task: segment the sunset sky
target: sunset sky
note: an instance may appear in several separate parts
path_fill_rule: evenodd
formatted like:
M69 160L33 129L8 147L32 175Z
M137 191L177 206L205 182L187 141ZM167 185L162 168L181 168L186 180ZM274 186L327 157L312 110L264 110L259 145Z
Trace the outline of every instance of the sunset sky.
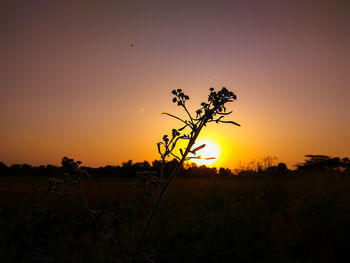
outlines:
M190 108L194 111L207 97L210 86L218 89L224 86L237 93L237 101L228 107L234 110L230 118L243 126L212 124L203 131L203 140L215 141L222 153L216 165L233 168L238 161L247 162L267 156L275 156L290 167L303 160L304 154L323 154L342 157L350 156L350 1L286 1L282 0L270 1L204 1L153 1L114 1L110 0L90 1L44 1L5 0L0 3L0 119L0 162L10 165L15 163L42 164L59 164L63 155L77 159L90 166L117 165L130 159L134 161L153 160L158 158L156 143L173 128L180 127L180 122L160 114L166 112L182 115L181 111L172 101L171 90L181 88L190 96Z

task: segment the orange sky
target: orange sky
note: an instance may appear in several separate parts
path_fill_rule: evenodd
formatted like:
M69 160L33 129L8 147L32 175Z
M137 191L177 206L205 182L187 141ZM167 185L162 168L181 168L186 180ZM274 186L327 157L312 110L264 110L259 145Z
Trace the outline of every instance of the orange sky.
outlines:
M224 86L238 94L237 102L231 105L234 112L230 117L243 127L213 124L203 131L203 137L209 137L222 145L222 157L217 165L233 168L238 161L258 160L266 156L275 156L290 166L303 160L304 154L325 154L342 157L350 156L350 54L349 1L143 1L76 1L7 1L1 4L0 70L1 74L0 97L0 161L5 163L58 164L63 156L79 159L86 165L97 166L109 164L116 165L130 159L135 161L152 160L158 158L156 144L164 134L179 126L177 121L159 114L164 111L177 114L179 110L171 101L171 90L180 88L190 95L193 110L207 97L209 87L220 88Z

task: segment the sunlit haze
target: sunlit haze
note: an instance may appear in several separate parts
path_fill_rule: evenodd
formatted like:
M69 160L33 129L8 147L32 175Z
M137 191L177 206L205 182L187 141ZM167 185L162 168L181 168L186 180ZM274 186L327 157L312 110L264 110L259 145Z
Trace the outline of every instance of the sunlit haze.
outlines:
M192 157L191 162L196 163L197 165L216 166L220 165L221 152L220 149L222 146L217 142L213 141L209 138L204 138L202 139L198 139L194 146L192 148L194 149L203 145L205 145L204 148L200 149L196 154L197 155L190 154L189 157Z
M156 143L173 128L181 128L181 123L160 113L165 112L182 115L181 109L172 103L171 89L181 88L190 96L189 107L194 112L206 100L210 86L219 89L224 86L237 93L237 101L227 106L234 112L228 117L242 126L211 123L204 129L202 135L203 143L212 142L219 149L218 158L213 165L232 168L240 161L244 162L269 156L275 156L290 167L303 160L304 154L323 154L342 157L350 156L350 27L350 6L348 1L156 1L32 1L6 0L0 4L0 55L1 84L0 89L0 162L10 165L15 163L42 164L58 164L64 155L80 160L87 166L119 165L126 160L141 161L159 159Z

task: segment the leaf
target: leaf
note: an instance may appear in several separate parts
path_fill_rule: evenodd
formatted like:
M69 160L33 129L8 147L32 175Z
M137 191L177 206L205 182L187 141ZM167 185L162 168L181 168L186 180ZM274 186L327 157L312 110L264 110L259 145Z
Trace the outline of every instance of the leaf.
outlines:
M219 112L216 114L223 115L228 115L232 113L234 111L231 111L226 113L220 112Z
M157 146L159 154L162 155L160 146L161 144L162 143L157 143Z
M195 154L196 152L197 151L205 147L206 145L207 144L202 144L202 145L190 151L191 153Z
M191 159L201 159L201 156L191 156L193 157L188 157L189 161Z
M230 123L238 126L242 126L241 125L235 122L231 121L220 121L218 122L225 123Z

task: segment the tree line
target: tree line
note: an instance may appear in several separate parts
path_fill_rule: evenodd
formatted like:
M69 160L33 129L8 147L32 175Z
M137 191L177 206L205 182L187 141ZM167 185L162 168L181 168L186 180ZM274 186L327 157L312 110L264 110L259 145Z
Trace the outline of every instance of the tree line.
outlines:
M350 174L350 162L349 158L332 157L325 155L305 155L305 160L301 163L297 164L293 170L289 169L286 164L282 162L275 164L275 159L271 157L267 157L258 162L251 162L247 164L240 164L236 169L208 167L204 165L198 166L194 163L187 163L183 165L178 176L200 177L221 176L253 176L262 176L266 175L283 177L294 176L300 174L306 174L324 172L330 172L340 174ZM119 165L108 165L96 168L81 166L93 177L135 178L139 172L149 171L157 173L160 169L161 164L161 160L155 160L151 163L147 161L139 162L134 162L130 160ZM18 177L49 177L62 175L64 171L61 166L47 165L33 166L26 164L16 164L9 166L0 161L0 177L7 177L11 176ZM166 162L164 169L164 176L168 174L177 166L179 161L176 159Z

